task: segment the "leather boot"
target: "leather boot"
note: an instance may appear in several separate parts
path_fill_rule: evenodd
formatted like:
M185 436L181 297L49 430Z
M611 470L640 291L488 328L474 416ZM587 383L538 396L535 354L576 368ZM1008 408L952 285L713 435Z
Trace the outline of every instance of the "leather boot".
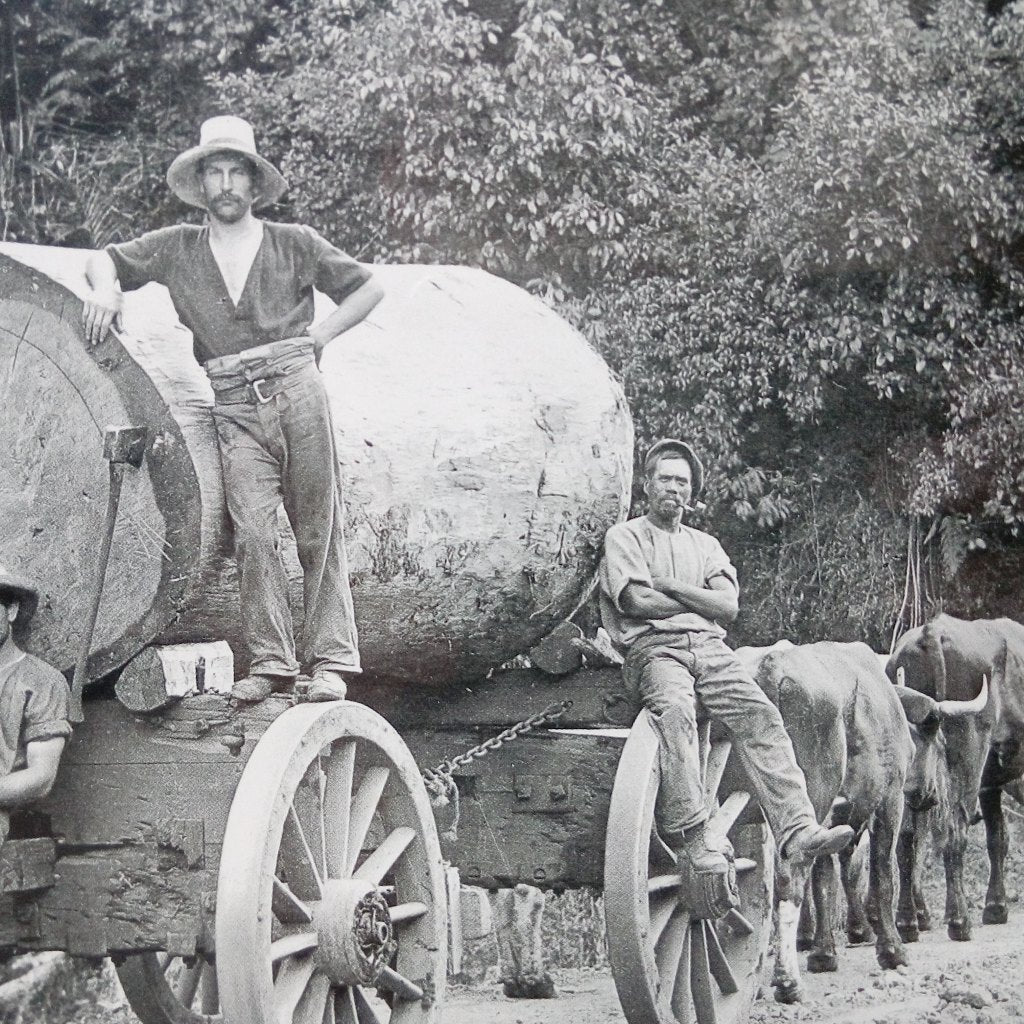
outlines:
M830 855L843 849L854 839L854 830L848 825L839 825L829 828L819 824L807 827L794 835L787 843L783 855L788 860L811 860L820 856Z
M687 831L681 844L672 848L678 859L683 856L687 858L693 871L698 874L727 874L729 866L725 848L714 841L708 833L706 826L702 824Z

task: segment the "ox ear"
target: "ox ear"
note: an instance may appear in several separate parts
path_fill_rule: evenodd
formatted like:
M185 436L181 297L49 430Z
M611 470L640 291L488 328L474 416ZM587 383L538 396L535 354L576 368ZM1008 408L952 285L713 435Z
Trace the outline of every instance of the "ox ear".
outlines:
M931 715L938 724L938 706L931 697L898 684L894 689L901 704L908 722L916 726L922 726Z

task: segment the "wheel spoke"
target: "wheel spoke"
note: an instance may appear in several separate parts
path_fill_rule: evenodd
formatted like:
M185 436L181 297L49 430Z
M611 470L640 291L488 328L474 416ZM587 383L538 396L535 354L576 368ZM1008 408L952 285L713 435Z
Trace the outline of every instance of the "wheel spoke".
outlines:
M714 996L711 986L711 975L706 938L707 926L706 921L699 921L692 930L692 947L690 979L694 1006L698 1024L717 1024L717 1015Z
M336 993L334 1002L335 1018L336 1024L358 1024L358 1017L353 988L349 987L340 990Z
M318 822L320 842L319 846L321 873L324 880L330 877L328 869L327 840L327 821L325 809L326 783L326 774L323 764L323 752L321 752L316 759L318 791Z
M672 992L687 941L687 937L690 921L689 913L681 906L670 919L655 950L656 963L663 991Z
M326 975L317 972L313 976L306 988L294 1012L294 1018L295 1024L322 1024L328 1003L333 1001L329 999L331 985Z
M293 1021L295 1010L312 978L316 967L314 959L311 957L286 959L281 965L274 981L274 1000L275 1014L280 1024L289 1024Z
M318 947L318 937L316 932L297 932L283 937L272 942L270 948L272 963L286 958L308 952Z
M721 992L726 995L736 994L739 990L739 986L723 949L717 932L711 922L705 922L704 936L710 970Z
M298 846L315 883L318 895L322 896L323 884L321 873L301 822L294 802L289 806L288 817L286 821L286 833L290 827L298 842Z
M754 931L754 927L748 919L744 915L734 908L728 911L723 920L738 934L744 936L750 936Z
M393 993L400 999L411 1001L417 1001L422 999L424 995L423 989L410 980L389 967L384 967L377 980L377 986Z
M676 873L651 876L648 881L647 889L649 895L668 890L677 889L681 884L681 878L677 871Z
M382 1024L381 1020L373 1008L368 1002L360 988L353 988L349 990L352 994L355 1017L354 1024Z
M345 874L349 875L353 870L369 830L373 817L390 775L390 769L382 766L373 766L368 768L361 781L351 805L348 846L348 859Z
M706 807L709 813L715 807L719 788L731 750L732 744L730 740L720 740L712 744L708 756L705 779L705 795Z
M397 905L389 910L389 915L393 925L411 922L422 917L427 913L429 909L425 903L419 902L408 902Z
M189 967L185 967L172 987L177 999L183 1007L191 1009L202 975L202 963L198 962Z
M210 1016L218 1014L220 1009L219 991L215 965L205 963L203 969L201 992L201 1012Z
M683 931L683 940L674 976L671 980L671 988L666 988L672 1013L677 1020L689 1022L691 1017L690 964L692 957L692 925L687 914L685 927Z
M322 1020L322 1024L338 1024L337 1009L338 1004L336 991L333 990L328 992Z
M354 878L378 884L417 836L415 830L407 826L402 826L392 831L380 845L360 866L353 874Z
M663 893L651 900L650 920L651 924L650 942L656 947L672 914L679 905L679 900L677 894Z
M284 924L299 924L312 922L312 914L302 901L294 894L288 885L275 876L273 882L272 910L275 916Z
M327 876L333 879L342 878L348 867L350 820L349 816L357 742L351 740L343 743L335 752L328 765L323 795L323 805L326 822L325 833Z
M715 837L723 837L728 833L750 801L749 793L742 791L734 791L725 800L709 820L707 828Z

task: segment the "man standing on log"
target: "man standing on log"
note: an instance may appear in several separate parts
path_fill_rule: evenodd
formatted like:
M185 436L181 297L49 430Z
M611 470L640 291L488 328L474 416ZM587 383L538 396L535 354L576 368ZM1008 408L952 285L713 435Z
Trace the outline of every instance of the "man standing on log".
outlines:
M697 874L726 874L728 850L707 831L696 719L696 701L728 730L783 856L799 860L835 852L847 845L854 834L848 825L826 828L817 823L803 776L779 713L725 643L725 624L733 622L739 613L737 572L716 538L683 524L682 517L703 484L703 466L690 444L667 438L653 445L644 462L644 489L650 507L646 515L609 528L600 573L602 620L615 644L627 652L623 672L626 683L648 710L659 736L661 780L656 811L661 836L680 859L685 855Z
M310 701L341 700L346 696L345 674L361 672L343 533L343 507L330 409L318 368L323 349L340 334L362 321L383 295L371 273L306 226L266 222L254 217L253 209L277 201L287 185L272 163L257 154L252 127L242 118L221 115L202 123L199 144L176 157L166 175L171 190L182 200L207 212L204 226L181 225L151 232L93 254L85 271L93 292L82 313L89 344L98 344L121 313L123 289L134 289L154 280L166 286L181 321L193 332L195 356L210 377L228 510L233 523L239 568L242 624L251 659L249 676L236 683L231 694L242 701L258 701L293 684L300 667L295 650L285 575L278 554L277 508L282 501L295 535L304 577L304 664L311 673ZM331 315L313 326L314 287L338 303Z
M61 673L35 656L25 653L18 645L15 634L27 626L38 604L38 591L29 580L9 574L0 566L0 843L6 840L9 829L9 810L48 795L54 783L65 743L72 730L69 720L69 687Z

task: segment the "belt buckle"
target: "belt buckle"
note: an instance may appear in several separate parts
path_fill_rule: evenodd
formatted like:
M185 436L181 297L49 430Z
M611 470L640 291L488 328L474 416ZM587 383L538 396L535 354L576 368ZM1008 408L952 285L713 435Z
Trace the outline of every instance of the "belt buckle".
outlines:
M264 396L260 390L260 386L267 383L267 379L261 378L251 382L251 386L254 394L259 404L267 404L272 400L273 396Z

